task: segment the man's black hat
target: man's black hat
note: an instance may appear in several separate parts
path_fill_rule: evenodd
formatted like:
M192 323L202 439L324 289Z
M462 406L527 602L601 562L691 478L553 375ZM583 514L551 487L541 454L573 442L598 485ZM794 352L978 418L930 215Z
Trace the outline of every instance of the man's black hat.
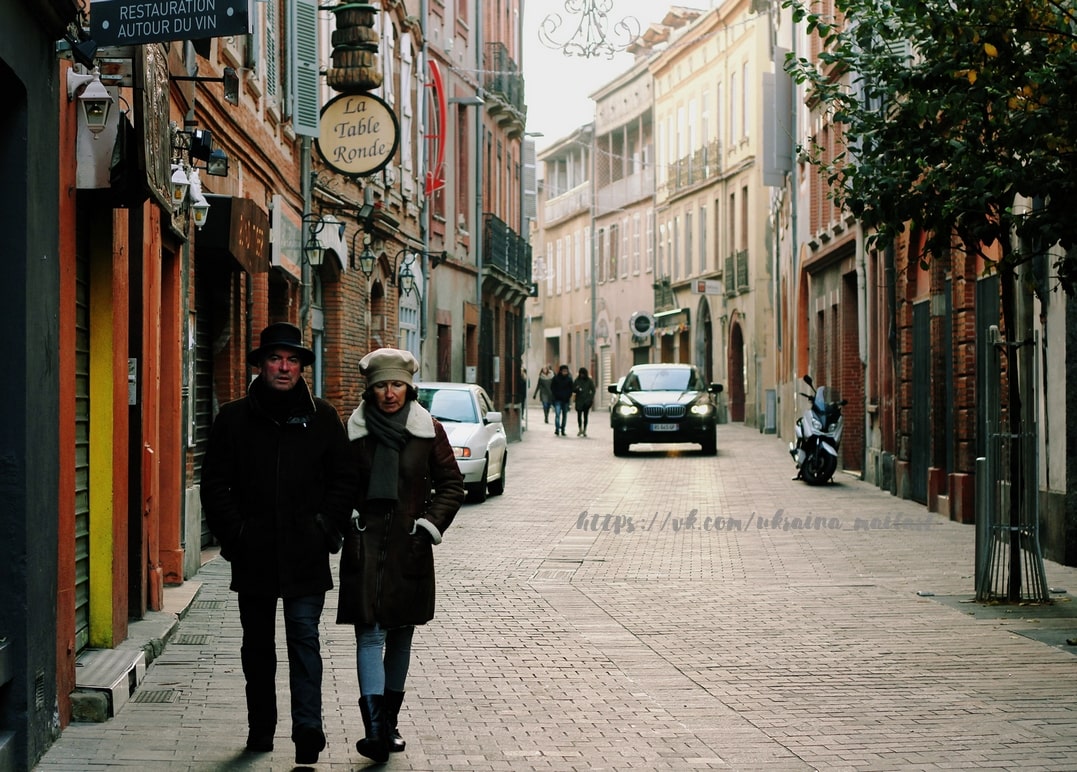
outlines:
M260 346L249 353L247 359L248 363L253 366L260 366L263 357L271 353L273 349L284 347L294 350L299 354L302 366L309 366L314 362L315 358L313 351L303 345L301 331L293 324L280 322L270 325L263 330L260 335Z

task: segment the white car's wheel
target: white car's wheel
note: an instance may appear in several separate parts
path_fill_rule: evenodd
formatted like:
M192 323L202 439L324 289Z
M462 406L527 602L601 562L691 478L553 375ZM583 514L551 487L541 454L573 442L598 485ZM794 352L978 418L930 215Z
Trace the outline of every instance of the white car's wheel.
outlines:
M505 453L502 459L501 470L499 478L489 484L489 493L496 496L504 493L506 475L507 459L507 453Z
M489 461L487 457L484 464L480 480L468 487L468 498L475 503L482 503L487 499Z

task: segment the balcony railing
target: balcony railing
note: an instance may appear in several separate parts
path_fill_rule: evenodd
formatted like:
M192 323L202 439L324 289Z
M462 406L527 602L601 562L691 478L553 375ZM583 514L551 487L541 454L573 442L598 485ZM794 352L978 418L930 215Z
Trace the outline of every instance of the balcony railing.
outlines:
M527 114L524 96L524 81L517 64L509 55L507 47L501 42L486 43L484 62L486 74L483 85L485 91L498 97L505 103L522 115Z
M718 175L721 170L721 164L720 143L716 140L674 162L671 166L666 180L662 186L661 193L666 197L673 195L682 190L687 189Z
M604 186L597 193L597 215L621 209L632 203L653 195L655 177L653 167L648 167L637 173L628 176Z
M525 286L530 286L532 264L530 244L495 215L491 213L485 213L483 238L484 252L484 270L489 267L496 268L505 274L509 279L514 280Z
M590 205L591 185L589 180L555 197L547 199L544 204L544 221L546 225L551 225L564 218L590 211Z

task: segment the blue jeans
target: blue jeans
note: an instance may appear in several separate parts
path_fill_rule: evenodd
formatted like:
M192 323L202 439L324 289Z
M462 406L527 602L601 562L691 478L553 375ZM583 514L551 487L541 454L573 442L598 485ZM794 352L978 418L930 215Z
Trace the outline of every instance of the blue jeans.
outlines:
M567 401L554 401L555 413L555 431L559 431L563 434L565 429L570 403Z
M277 597L239 593L238 599L242 630L241 661L246 683L248 726L253 732L272 733L277 721L275 676L277 663L275 639ZM292 734L300 727L322 727L322 708L321 689L323 668L320 653L319 624L325 598L324 593L283 599L283 607L289 670Z
M357 655L357 668L361 695L384 694L386 689L399 692L404 692L410 660L411 647L414 630L414 626L405 626L386 629L377 624L369 625L356 625Z

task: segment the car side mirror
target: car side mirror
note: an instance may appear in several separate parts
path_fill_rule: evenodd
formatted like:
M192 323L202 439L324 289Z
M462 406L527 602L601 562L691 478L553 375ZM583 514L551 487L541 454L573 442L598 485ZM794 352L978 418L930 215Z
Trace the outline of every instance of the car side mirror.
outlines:
M611 394L617 394L618 392L616 384L609 384L607 388L607 391Z
M724 390L724 386L719 383L712 383L710 386L709 391L714 394L721 394Z
M490 411L485 415L484 422L487 424L498 423L502 423L502 416L501 412L495 411Z

